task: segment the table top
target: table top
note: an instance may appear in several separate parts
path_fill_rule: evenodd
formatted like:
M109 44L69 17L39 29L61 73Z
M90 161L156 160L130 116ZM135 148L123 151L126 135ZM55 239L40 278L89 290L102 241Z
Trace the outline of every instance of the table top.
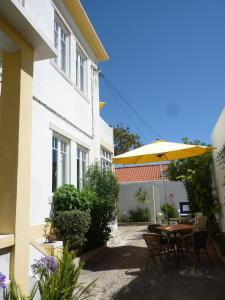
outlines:
M163 231L172 232L176 232L190 230L196 228L196 226L195 225L187 224L179 224L175 225L172 225L160 226L156 228L159 229Z

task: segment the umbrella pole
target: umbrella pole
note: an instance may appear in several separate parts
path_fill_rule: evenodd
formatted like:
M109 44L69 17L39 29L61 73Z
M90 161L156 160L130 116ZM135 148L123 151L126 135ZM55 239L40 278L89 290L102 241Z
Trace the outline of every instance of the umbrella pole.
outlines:
M162 174L163 184L164 197L165 201L166 218L167 223L168 222L168 218L167 203L167 199L166 195L165 182L163 173L162 164L162 160L160 160L160 173Z
M155 225L157 223L156 208L155 193L155 189L153 184L152 189L153 199L154 213L154 219Z

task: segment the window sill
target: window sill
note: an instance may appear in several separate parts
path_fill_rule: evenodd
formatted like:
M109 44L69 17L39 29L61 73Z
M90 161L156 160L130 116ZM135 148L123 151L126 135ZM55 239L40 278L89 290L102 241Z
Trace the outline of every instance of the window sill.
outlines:
M87 103L90 103L90 101L85 93L80 90L76 85L75 83L73 86L76 91L82 96Z
M65 80L67 80L73 87L73 83L68 74L67 74L62 70L60 68L54 61L55 60L50 60L51 62L51 64L60 74L61 75L63 76Z
M14 234L0 234L0 249L6 248L14 245Z

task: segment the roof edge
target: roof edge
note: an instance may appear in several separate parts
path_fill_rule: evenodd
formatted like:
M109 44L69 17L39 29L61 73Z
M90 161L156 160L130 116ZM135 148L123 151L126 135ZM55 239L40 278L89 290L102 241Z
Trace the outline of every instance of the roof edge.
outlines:
M92 50L98 62L99 61L106 61L109 59L108 55L97 34L94 28L83 7L80 1L81 0L63 0L65 6L69 12L77 26Z

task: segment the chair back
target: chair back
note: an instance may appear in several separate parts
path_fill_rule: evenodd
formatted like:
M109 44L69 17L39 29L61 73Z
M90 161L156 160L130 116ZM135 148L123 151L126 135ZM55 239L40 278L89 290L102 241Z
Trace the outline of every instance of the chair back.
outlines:
M200 216L198 217L197 217L195 221L195 225L196 225L199 231L206 231L207 223L207 216Z
M195 250L205 249L206 248L209 232L207 231L197 231L192 234L193 244L193 246Z
M155 233L151 233L147 234L143 234L143 237L146 243L149 250L153 255L157 255L160 251L161 247L160 240L160 235Z
M157 233L160 234L161 232L161 230L157 228L162 225L158 224L151 224L149 225L148 226L148 230L153 233Z

